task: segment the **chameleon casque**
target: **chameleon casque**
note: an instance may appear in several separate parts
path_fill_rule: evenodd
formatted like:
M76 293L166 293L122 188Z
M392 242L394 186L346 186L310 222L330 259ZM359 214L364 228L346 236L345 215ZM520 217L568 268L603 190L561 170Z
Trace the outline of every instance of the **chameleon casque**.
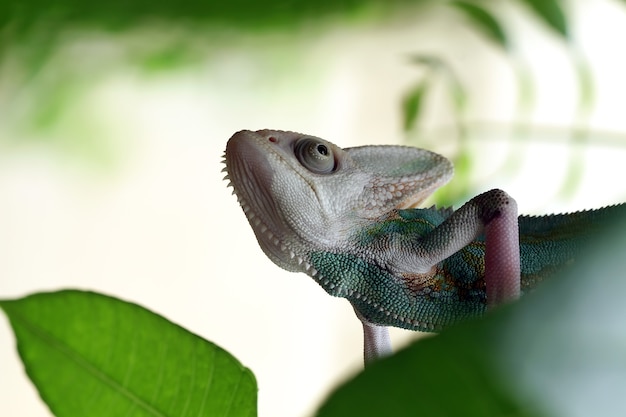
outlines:
M293 132L268 130L254 131L243 130L234 134L228 142L225 153L226 174L263 251L275 264L289 271L304 272L316 280L329 294L348 299L363 324L366 362L389 353L391 348L386 325L421 331L437 332L454 323L484 314L488 308L516 298L534 288L539 282L572 263L586 240L593 236L613 217L626 218L626 204L567 214L540 216L518 216L516 202L504 192L496 189L478 195L457 209L415 208L437 188L448 182L453 172L452 164L441 155L422 149L403 146L364 146L343 149L320 138Z

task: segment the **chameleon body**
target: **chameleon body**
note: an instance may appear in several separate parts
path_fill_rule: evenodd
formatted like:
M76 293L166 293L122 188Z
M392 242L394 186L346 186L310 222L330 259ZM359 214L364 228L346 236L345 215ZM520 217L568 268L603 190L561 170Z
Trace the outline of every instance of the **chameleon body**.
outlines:
M479 316L485 313L487 302L484 278L484 262L485 248L484 237L479 237L473 242L439 263L431 274L421 274L397 276L378 266L374 260L367 260L354 255L332 252L312 252L310 259L311 265L318 271L317 280L328 293L334 296L347 298L368 322L380 325L398 327L421 331L439 331L451 324L463 319ZM604 224L603 220L614 215L626 215L626 208L621 205L593 211L539 217L519 216L521 272L521 294L527 293L541 281L573 263L579 249L592 234L579 231L592 232L594 224ZM421 236L431 231L445 220L448 210L430 209L396 210L393 217L363 231L354 239L365 247L385 235L398 233L407 236Z
M368 146L342 149L322 139L293 132L264 130L236 132L228 142L225 154L225 171L262 249L272 261L284 269L308 273L330 294L348 299L364 326L366 360L381 356L390 350L385 325L423 331L439 331L459 321L484 314L487 308L515 298L531 290L540 282L573 262L584 244L614 217L626 217L626 204L567 214L540 216L517 216L516 202L501 190L492 190L475 197L457 210L415 207L452 176L452 164L441 155L422 149L398 146Z

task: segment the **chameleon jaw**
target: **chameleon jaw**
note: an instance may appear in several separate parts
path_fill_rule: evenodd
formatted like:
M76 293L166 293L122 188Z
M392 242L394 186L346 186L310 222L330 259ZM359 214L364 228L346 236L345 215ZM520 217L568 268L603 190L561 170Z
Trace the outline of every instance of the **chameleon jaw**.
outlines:
M225 154L222 163L226 165L221 171L226 173L223 180L229 181L227 185L233 189L232 194L236 196L239 203L248 221L254 232L258 242L265 254L276 264L282 268L295 272L303 272L310 276L315 278L318 274L317 270L311 266L292 244L280 238L277 233L272 232L271 228L263 218L254 211L252 205L248 203L242 192L239 192L233 183L226 161Z

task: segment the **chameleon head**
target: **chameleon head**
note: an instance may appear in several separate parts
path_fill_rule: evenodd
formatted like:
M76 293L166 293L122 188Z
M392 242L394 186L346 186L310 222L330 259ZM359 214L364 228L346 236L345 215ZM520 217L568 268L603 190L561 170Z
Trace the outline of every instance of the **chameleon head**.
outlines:
M395 209L413 207L421 202L435 189L448 181L452 174L452 164L442 156L422 149L398 146L368 146L342 149L324 139L293 132L263 130L254 132L245 130L235 133L229 140L225 151L226 177L230 181L261 247L270 259L284 269L315 274L308 261L308 255L315 251L331 251L349 248L355 231Z

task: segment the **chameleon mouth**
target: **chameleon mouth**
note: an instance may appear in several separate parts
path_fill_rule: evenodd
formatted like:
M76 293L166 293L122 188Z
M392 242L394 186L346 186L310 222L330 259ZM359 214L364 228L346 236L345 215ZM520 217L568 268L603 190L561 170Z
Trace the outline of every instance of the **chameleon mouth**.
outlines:
M226 166L220 171L226 174L222 179L228 182L227 187L233 188L232 194L236 196L237 200L243 211L256 236L258 242L262 249L271 260L279 266L290 271L303 272L314 278L319 279L318 271L305 259L293 245L281 238L278 233L274 233L268 221L254 211L254 205L248 202L247 196L246 185L239 187L238 181L234 180L236 176L230 171L226 153L221 162Z

